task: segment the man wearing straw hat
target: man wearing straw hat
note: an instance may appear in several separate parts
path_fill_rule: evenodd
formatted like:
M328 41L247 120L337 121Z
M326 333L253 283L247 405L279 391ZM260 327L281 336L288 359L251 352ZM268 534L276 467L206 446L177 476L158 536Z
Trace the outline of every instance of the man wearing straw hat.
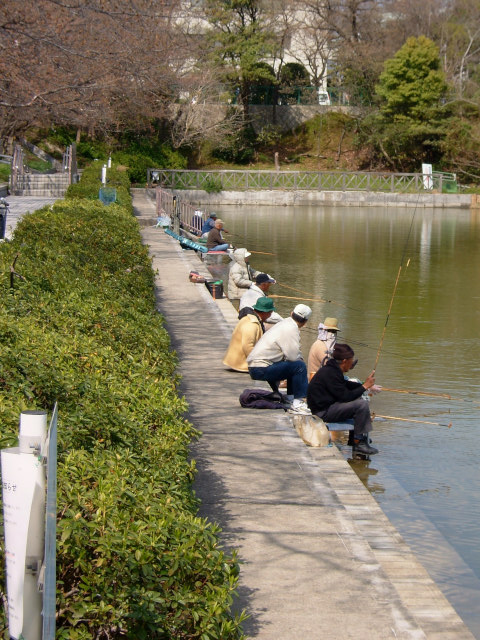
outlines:
M310 381L315 374L325 363L328 358L331 358L336 341L337 332L339 331L337 319L332 317L327 317L324 322L318 325L318 335L317 339L312 345L309 352L307 366L308 378Z

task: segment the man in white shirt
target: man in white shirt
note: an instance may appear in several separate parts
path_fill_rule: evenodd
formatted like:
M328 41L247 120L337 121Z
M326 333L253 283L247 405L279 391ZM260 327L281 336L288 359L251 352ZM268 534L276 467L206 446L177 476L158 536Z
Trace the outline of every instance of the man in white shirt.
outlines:
M266 381L274 391L278 391L278 385L280 381L287 380L287 395L293 396L290 412L307 415L311 414L305 401L308 384L307 375L307 369L300 350L300 329L306 324L312 313L311 308L303 304L298 304L293 310L290 317L282 320L276 324L262 336L248 356L247 361L249 372L252 379Z

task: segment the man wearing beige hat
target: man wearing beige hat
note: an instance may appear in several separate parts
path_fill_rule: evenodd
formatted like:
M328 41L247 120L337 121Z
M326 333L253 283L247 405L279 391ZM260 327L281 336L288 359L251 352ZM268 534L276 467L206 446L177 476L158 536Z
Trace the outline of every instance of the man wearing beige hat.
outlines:
M224 242L221 231L222 231L224 223L222 219L216 219L215 224L212 230L208 233L206 246L209 251L225 251L229 248L229 244Z
M307 368L308 372L308 380L311 380L315 374L325 363L327 359L332 357L333 350L335 346L338 329L338 323L336 318L331 317L327 317L324 322L318 325L318 336L316 340L312 345L309 352Z

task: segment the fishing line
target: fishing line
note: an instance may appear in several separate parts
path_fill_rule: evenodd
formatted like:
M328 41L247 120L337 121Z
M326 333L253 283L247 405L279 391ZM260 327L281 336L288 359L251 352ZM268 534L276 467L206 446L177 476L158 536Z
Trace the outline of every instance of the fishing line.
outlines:
M313 301L325 302L326 301L321 298L302 297L296 296L288 296L276 294L270 294L271 293L268 294L270 298L279 298L292 300Z
M229 236L239 240L244 244L250 244L245 235L239 234L235 232L227 232ZM275 256L278 254L269 252L263 251L255 251L248 249L247 250L251 253L257 253L267 255L271 255ZM262 246L262 244L259 245ZM236 247L239 248L241 247Z
M382 391L386 391L404 394L410 394L422 396L439 398L444 399L461 402L471 403L475 406L480 407L479 403L469 399L457 397L444 393L437 393L420 391L399 389L390 388L382 386Z
M384 339L394 300L403 265L405 258L407 248L412 230L420 195L419 193L411 221L410 226L404 247L392 295L391 299L379 346L373 370L374 371L376 370L382 348ZM411 259L408 259L406 267L408 268Z
M360 310L343 304L338 302L334 300L330 300L319 298L307 298L309 299L337 305L360 313ZM277 281L277 285L295 291L309 295L311 295L311 293L307 291L287 285L283 283ZM285 295L280 297L286 297Z
M391 420L395 420L409 422L427 424L446 427L451 428L453 423L442 423L438 422L421 420L410 418L404 418L393 416L381 415L376 413L372 414L372 418L377 418Z
M340 342L345 342L354 345L358 345L367 349L376 350L377 346L373 346L361 341L356 340L346 337L342 334ZM384 350L384 353L387 353L398 358L409 359L409 357L404 354L395 352L390 350ZM309 326L305 326L302 331L307 333L318 334L318 329ZM337 336L337 343L339 340Z

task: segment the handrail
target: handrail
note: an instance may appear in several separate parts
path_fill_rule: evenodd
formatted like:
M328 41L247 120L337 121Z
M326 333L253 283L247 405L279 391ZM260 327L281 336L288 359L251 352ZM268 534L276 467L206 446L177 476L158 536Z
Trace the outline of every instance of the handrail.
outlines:
M423 173L356 172L338 171L286 171L264 170L260 171L244 170L183 170L147 169L147 184L175 190L196 189L210 191L279 190L364 191L417 193L426 191ZM429 189L442 193L445 187L453 191L457 189L456 174L444 172L434 172L428 176L431 180Z

